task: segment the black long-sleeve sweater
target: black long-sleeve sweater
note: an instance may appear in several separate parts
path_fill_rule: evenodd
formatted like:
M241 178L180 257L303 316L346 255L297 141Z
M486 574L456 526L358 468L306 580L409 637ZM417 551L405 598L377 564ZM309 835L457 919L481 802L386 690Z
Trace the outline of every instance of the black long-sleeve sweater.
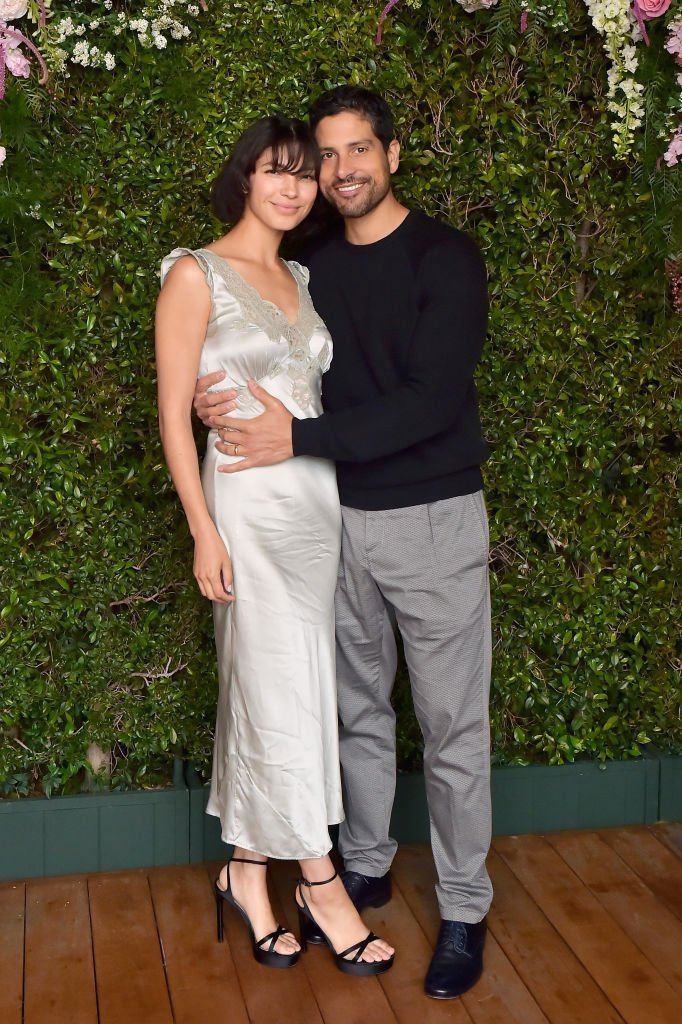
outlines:
M323 380L323 416L293 422L294 455L310 455L336 460L341 504L367 510L398 508L474 492L482 486L480 465L488 455L481 433L474 374L486 332L487 290L485 265L474 242L462 232L413 211L389 236L369 245L352 245L338 232L301 256L310 270L310 290L316 309L331 332L334 346L333 364Z

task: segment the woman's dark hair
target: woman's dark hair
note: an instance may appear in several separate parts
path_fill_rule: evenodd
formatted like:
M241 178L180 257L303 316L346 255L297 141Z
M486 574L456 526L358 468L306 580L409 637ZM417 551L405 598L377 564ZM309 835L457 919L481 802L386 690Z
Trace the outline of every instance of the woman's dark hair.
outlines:
M314 102L309 111L309 120L313 132L321 120L326 117L349 111L356 113L368 121L374 134L381 142L386 151L395 137L392 113L386 101L378 94L360 86L342 85L325 92Z
M236 223L243 215L246 196L249 190L249 180L261 155L267 150L272 150L273 169L288 172L301 169L319 174L320 157L312 129L303 121L278 115L272 115L261 119L249 126L238 139L232 151L212 185L211 194L212 209L218 219L227 223Z

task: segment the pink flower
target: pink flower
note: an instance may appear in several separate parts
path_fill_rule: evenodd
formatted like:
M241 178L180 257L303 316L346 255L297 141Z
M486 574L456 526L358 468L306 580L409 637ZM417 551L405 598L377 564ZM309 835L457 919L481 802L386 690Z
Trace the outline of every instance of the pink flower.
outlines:
M649 20L660 16L666 12L670 6L671 0L634 0L635 14L638 8L641 15L644 19Z
M677 18L668 25L668 38L664 45L666 50L670 53L674 55L677 63L682 65L682 18Z
M2 166L5 161L7 153L6 154L6 149L4 146L0 146L0 167Z
M30 73L30 61L19 51L19 44L13 40L8 40L5 44L6 48L5 55L5 63L8 70L16 77L21 77L28 78Z
M678 163L682 157L682 129L679 129L671 140L664 156L665 163L670 167L672 167Z
M27 0L0 0L0 19L4 21L14 20L25 16L28 8Z

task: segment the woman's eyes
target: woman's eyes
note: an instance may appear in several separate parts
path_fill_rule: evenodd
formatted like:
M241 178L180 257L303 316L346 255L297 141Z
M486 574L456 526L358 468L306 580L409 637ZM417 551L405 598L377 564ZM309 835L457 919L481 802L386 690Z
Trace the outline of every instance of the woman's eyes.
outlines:
M296 176L301 179L308 180L316 180L316 175L312 172L307 172ZM266 169L264 173L278 176L282 174L289 173L279 169L268 168L270 169Z

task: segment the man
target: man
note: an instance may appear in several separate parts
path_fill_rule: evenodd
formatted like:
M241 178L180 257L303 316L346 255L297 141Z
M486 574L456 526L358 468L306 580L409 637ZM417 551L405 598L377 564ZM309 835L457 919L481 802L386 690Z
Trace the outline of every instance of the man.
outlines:
M473 376L486 332L487 296L485 268L476 246L465 234L400 205L390 186L400 158L390 110L381 97L360 87L344 86L323 94L309 114L322 155L320 190L342 216L345 229L319 242L307 256L313 302L333 335L334 359L324 382L324 415L299 421L255 383L249 385L266 409L261 416L245 421L220 415L234 410L236 393L205 394L216 375L199 382L194 405L204 422L221 429L220 451L244 457L223 470L238 473L303 454L336 460L343 519L342 552L336 603L337 679L346 818L340 829L339 846L345 864L344 883L358 909L385 904L391 896L390 866L397 846L388 833L396 775L394 714L390 702L396 666L395 620L402 635L416 713L425 738L424 771L438 884L436 889L442 923L425 984L428 996L451 999L469 989L480 976L491 885L484 864L490 841L489 733L490 621L487 567L488 537L480 465L487 455L480 428Z

